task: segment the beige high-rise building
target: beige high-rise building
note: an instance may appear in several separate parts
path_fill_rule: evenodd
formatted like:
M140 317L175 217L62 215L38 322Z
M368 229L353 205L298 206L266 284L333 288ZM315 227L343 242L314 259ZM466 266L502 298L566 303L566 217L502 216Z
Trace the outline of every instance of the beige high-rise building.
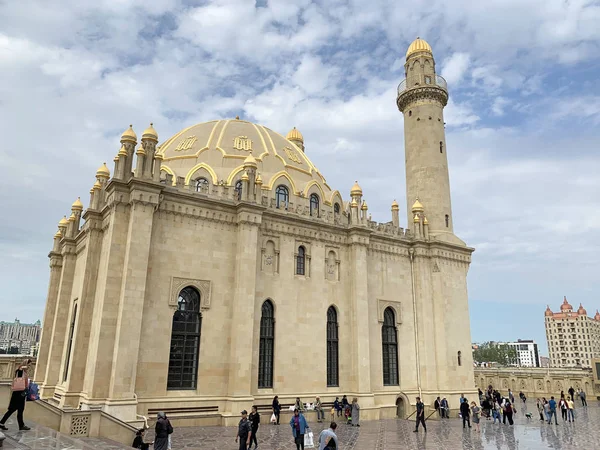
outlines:
M152 125L142 133L141 144L131 126L123 133L112 176L105 164L98 169L86 209L79 199L72 205L70 217L60 220L50 256L50 282L36 375L44 396L63 408L100 408L126 421L160 409L182 423L235 423L241 410L253 404L269 406L275 394L285 406L298 396L308 402L319 396L327 403L342 394L358 397L364 418L392 417L409 410L418 394L429 404L438 396L446 396L456 406L460 393L474 393L466 279L473 249L454 235L444 129L443 109L449 99L445 80L436 74L432 50L424 40L416 39L406 53L406 80L399 85L397 104L404 117L408 210L408 226L400 227L399 204L390 197L390 216L381 223L372 220L366 198L387 194L394 186L383 192L364 193L358 183L336 190L310 160L311 145L295 127L285 137L270 129L241 119L217 120L190 126L161 143Z
M586 311L582 304L574 311L565 296L559 312L553 312L548 305L545 314L545 326L551 367L592 367L592 358L600 358L600 313L597 309L594 318L588 316Z

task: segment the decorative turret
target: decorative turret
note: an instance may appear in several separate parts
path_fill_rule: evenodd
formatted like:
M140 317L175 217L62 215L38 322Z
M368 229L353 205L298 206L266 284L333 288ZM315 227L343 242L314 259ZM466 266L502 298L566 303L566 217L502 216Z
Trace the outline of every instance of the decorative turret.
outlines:
M392 216L392 223L394 227L399 227L399 206L398 202L394 199L391 206Z
M408 217L412 219L414 212L410 204L416 197L426 206L431 234L456 243L458 239L452 236L453 230L451 203L443 112L448 100L447 82L435 72L435 62L430 45L418 37L409 47L406 55L405 78L398 87L397 102L398 110L404 114L404 124L407 200Z
M560 308L562 312L572 312L573 308L568 302L566 297L565 295L563 302L563 303Z
M137 137L131 125L123 134L121 138L122 149L119 152L120 159L119 164L119 171L118 175L120 179L127 180L130 178L133 166L133 157L135 146L137 142Z
M363 200L361 207L361 223L366 225L367 224L368 216L368 207L367 202Z
M106 164L106 162L104 162L102 166L99 167L96 173L96 178L100 180L108 180L110 177L110 172Z
M594 320L599 321L600 321L600 313L597 309L596 312L596 313L594 317Z
M71 209L72 213L69 219L71 229L68 229L69 237L75 237L79 231L80 221L83 209L83 205L79 197L78 197L72 205Z
M414 234L416 238L420 238L421 236L421 225L420 218L418 214L415 214L413 218L413 225Z
M581 302L577 312L580 315L587 316L587 312L583 306L582 307L582 303Z
M124 131L121 137L121 142L128 142L137 143L137 136L132 127L132 125L130 125L128 129Z
M552 317L553 315L553 313L548 304L547 307L545 311L545 316L548 317Z
M153 126L153 123L150 123L150 126L143 132L142 137L142 143L145 153L143 160L143 166L142 177L148 179L153 179L153 173L156 149L156 146L158 142L158 135L156 131Z
M412 213L422 213L424 212L424 208L418 198L417 198L411 208Z
M158 135L156 131L153 126L153 123L150 123L150 126L145 130L144 131L142 135L142 141L146 140L150 140L156 142L157 144L158 140Z
M303 151L305 150L304 143L303 135L295 127L287 134L286 139L289 139L288 140L296 145Z
M62 235L63 236L65 236L67 231L68 223L69 223L65 215L59 222L58 224L58 228Z

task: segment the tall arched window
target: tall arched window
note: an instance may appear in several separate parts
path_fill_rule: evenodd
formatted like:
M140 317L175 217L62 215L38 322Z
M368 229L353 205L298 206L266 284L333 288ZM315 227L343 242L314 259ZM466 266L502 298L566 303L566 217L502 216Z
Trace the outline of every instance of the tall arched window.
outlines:
M242 182L243 181L239 180L235 183L234 192L235 190L235 199L239 200L238 201L242 199Z
M259 388L273 388L273 371L274 349L274 307L270 300L266 300L262 306L262 312L260 326L259 362L258 383Z
M394 311L388 307L384 312L384 322L382 328L382 342L383 364L383 385L398 385L398 362L397 339L397 332L395 324L396 323Z
M200 293L192 287L186 287L180 293L178 299L178 307L173 316L167 389L196 389L197 385L199 352L202 317L200 311Z
M311 194L310 197L310 215L318 217L319 215L319 198L317 194Z
M209 181L205 178L201 177L196 180L196 182L195 187L197 192L208 192L209 186Z
M337 313L334 307L330 306L327 312L327 386L339 386L338 347L338 330Z
M289 200L289 192L287 187L282 185L281 185L276 188L276 207L278 208L282 208L287 209Z
M68 377L70 361L73 343L74 333L77 317L77 309L79 305L75 304L73 310L73 314L70 326L69 333L69 339L67 345L67 351L65 364L64 371L63 381L67 381Z
M296 259L296 274L299 275L305 275L305 270L306 254L304 246L299 246L298 251Z
M340 212L340 207L339 203L335 203L334 206L334 212L335 214L339 214Z

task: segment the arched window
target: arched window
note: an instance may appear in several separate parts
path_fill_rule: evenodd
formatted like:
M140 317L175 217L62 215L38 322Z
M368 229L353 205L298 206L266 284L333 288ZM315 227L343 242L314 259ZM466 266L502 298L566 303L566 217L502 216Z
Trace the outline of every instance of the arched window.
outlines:
M445 224L448 229L449 226L449 215L445 215Z
M260 326L259 362L258 383L259 388L273 388L273 371L274 349L274 307L270 300L266 300L262 306L262 312Z
M287 209L289 200L289 192L287 187L282 185L281 185L276 188L276 207L278 208L282 208Z
M209 186L209 181L205 178L201 177L196 180L195 188L197 192L208 192Z
M306 259L305 250L304 246L300 246L298 249L296 260L296 274L299 275L305 275L305 265Z
M243 181L239 180L235 183L234 192L235 190L235 199L239 200L238 201L242 199L242 182Z
M310 197L310 215L312 216L319 217L319 198L317 194L311 194Z
M173 316L168 375L167 389L196 389L197 385L199 352L202 317L200 311L200 293L192 287L186 287L180 293L178 299L178 307Z
M327 387L335 386L339 386L338 347L338 330L337 313L334 307L330 306L327 312Z
M458 365L458 366L462 366L462 355L461 351L458 351L457 355Z
M67 381L68 377L69 368L70 360L72 349L74 334L77 316L77 309L79 305L75 304L73 310L73 314L70 326L69 333L69 339L67 345L67 351L65 364L64 371L63 381Z
M340 212L340 207L339 203L335 203L334 206L334 212L335 214L339 214Z
M440 153L443 153L443 143L441 140L439 143L439 147Z
M383 364L383 385L398 385L398 363L397 340L397 332L395 324L396 323L394 311L388 307L384 312L384 322L382 328L382 342Z

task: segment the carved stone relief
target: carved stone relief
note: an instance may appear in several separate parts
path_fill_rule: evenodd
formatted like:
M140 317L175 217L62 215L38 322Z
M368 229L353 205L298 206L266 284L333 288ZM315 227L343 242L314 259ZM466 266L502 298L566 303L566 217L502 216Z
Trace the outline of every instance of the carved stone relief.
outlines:
M177 307L179 294L183 288L190 286L196 288L200 294L201 304L201 309L204 310L209 309L211 304L211 282L208 280L203 280L187 278L172 277L171 284L171 290L169 300L169 306Z

